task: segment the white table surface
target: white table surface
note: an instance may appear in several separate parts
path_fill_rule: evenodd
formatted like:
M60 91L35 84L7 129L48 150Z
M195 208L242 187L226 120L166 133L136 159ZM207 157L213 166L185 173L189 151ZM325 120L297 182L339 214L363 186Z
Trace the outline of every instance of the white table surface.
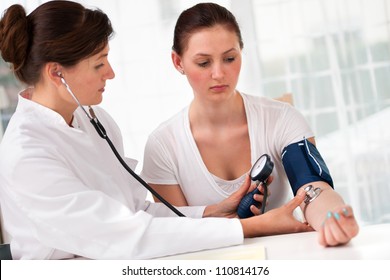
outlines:
M269 260L319 260L323 259L334 260L390 260L390 223L386 224L380 224L361 226L359 234L346 245L335 247L324 247L318 244L318 234L313 232L279 235L245 239L244 244L236 246L225 248L172 256L160 259L202 259L203 255L207 259L212 259L214 252L216 257L225 256L229 258L236 253L245 256L242 252L249 251L253 251L256 247L264 252L256 256L250 252L247 256L254 256ZM228 253L231 249L231 254Z
M266 252L266 259L312 259L316 260L323 259L347 259L351 260L362 259L377 259L390 260L390 223L388 224L381 224L365 226L361 227L358 235L346 245L335 247L324 247L318 244L318 235L316 232L302 233L265 237L245 240L245 243L260 242L264 244Z

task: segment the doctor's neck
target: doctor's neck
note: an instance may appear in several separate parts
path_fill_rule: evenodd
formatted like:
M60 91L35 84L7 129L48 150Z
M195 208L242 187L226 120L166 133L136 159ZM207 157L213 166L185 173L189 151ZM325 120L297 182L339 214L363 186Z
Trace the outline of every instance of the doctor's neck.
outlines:
M38 83L34 88L33 92L31 96L31 100L43 106L56 112L62 116L66 123L70 126L73 120L73 115L77 107L77 103L76 105L72 99L69 103L63 99L58 91L52 88L48 89L45 87L41 87Z

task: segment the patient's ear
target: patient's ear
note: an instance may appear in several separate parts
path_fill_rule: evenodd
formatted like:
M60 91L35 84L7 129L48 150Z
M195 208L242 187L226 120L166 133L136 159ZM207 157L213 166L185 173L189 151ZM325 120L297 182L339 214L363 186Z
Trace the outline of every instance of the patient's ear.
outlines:
M184 69L182 64L182 60L180 56L181 55L179 55L174 51L172 51L171 55L172 61L174 65L175 68L182 74L184 74Z

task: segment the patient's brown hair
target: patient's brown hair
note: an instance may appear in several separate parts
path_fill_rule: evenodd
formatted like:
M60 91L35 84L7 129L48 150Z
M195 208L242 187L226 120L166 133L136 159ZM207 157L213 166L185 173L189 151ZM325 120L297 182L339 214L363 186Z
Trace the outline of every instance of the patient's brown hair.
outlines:
M173 47L171 49L181 56L185 50L186 50L189 38L194 33L205 28L210 28L218 25L222 25L227 28L227 29L236 33L241 49L243 48L243 42L239 26L234 15L228 10L226 8L214 3L200 3L182 12L177 20L174 31Z

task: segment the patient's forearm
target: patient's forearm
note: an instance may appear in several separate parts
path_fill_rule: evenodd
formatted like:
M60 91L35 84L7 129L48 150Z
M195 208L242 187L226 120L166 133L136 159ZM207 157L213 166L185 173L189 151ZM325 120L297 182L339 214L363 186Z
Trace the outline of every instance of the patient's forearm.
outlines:
M318 197L308 204L302 203L300 208L303 210L306 221L316 230L319 230L326 218L328 214L338 207L344 204L344 202L340 195L331 188L327 183L323 182L314 182L310 184L315 188L321 188L322 191Z

